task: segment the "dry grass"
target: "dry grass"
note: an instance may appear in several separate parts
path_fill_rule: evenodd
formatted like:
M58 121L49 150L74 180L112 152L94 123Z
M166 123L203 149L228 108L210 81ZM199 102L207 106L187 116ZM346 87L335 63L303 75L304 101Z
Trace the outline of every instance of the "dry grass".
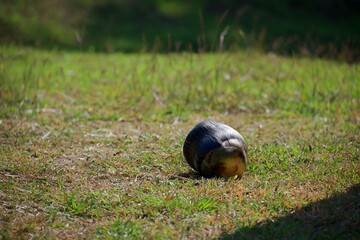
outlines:
M184 137L194 123L203 118L195 115L190 121L168 123L109 121L94 121L87 124L68 123L60 124L50 123L51 130L32 121L22 121L15 124L11 121L3 121L1 125L2 139L2 161L2 214L3 236L27 238L33 235L62 238L80 238L84 236L114 237L129 234L134 237L187 238L201 238L216 237L242 226L249 228L286 216L290 213L305 212L310 220L315 217L321 222L329 218L331 206L326 206L324 211L313 215L305 210L307 205L343 192L354 184L359 183L358 134L348 132L344 135L341 130L331 131L339 123L326 123L322 120L314 121L309 118L276 120L272 117L265 116L217 115L209 118L227 122L241 131L246 138L250 148L249 170L241 180L204 179L192 172L180 153ZM346 211L354 220L349 225L358 226L358 203ZM258 235L250 231L252 238ZM305 232L305 237L314 232ZM352 229L345 227L344 232Z
M63 83L56 76L49 77L59 89L50 87L44 83L48 73L46 69L38 72L39 89L33 88L23 96L22 105L14 99L15 90L8 89L2 93L3 108L0 129L0 209L0 230L2 239L43 238L69 239L77 238L184 239L207 239L211 238L234 239L261 239L276 238L317 239L330 238L356 239L359 235L360 217L358 198L360 181L359 142L358 90L354 89L345 97L341 89L351 89L359 81L357 77L337 89L337 103L327 102L345 108L335 109L331 104L324 109L317 97L307 103L321 114L311 114L306 110L298 111L296 107L282 108L274 92L268 93L268 102L260 104L262 112L250 109L256 105L249 104L247 110L229 111L236 101L230 86L217 87L218 100L208 100L208 105L213 106L224 101L233 103L223 106L228 110L209 109L201 99L191 95L193 106L180 106L181 87L175 98L167 97L165 89L172 89L167 82L156 81L151 84L151 78L173 76L163 63L157 66L155 72L142 76L150 79L146 86L152 86L154 92L148 96L140 86L131 85L119 99L106 85L99 85L94 92L94 82L85 80L81 84L66 76ZM226 123L240 131L249 145L249 163L247 171L242 179L205 179L193 172L182 157L182 145L186 135L195 123L204 119L211 119ZM202 75L205 66L201 63L183 67L185 72ZM130 102L138 90L145 94L136 104L115 106L117 101ZM194 92L210 96L214 88L199 85L195 81ZM286 87L279 85L287 96L297 89L297 93L305 97L305 90L290 87L293 83ZM63 54L64 64L71 65L72 59L86 59L86 55L75 56ZM32 92L43 94L38 100L37 105L27 99ZM327 99L336 88L320 89L323 99ZM348 68L356 73L358 68L340 65L337 74ZM268 84L267 79L260 83L251 76L248 84ZM293 71L307 72L308 62ZM284 67L292 61L298 64L298 60L278 60ZM321 68L328 63L313 61L314 66ZM262 76L263 72L256 66L253 75ZM110 86L119 76L114 73L114 79L107 75ZM105 56L88 55L92 59L106 59ZM59 56L48 54L46 58L50 61ZM90 64L82 63L83 68L91 69ZM21 106L35 107L33 112ZM255 60L262 61L262 56L254 56ZM105 65L93 69L95 73ZM257 98L250 94L247 99ZM207 61L206 56L201 56L203 61ZM154 106L146 105L147 100ZM270 83L273 77L269 72ZM211 62L214 56L208 56Z

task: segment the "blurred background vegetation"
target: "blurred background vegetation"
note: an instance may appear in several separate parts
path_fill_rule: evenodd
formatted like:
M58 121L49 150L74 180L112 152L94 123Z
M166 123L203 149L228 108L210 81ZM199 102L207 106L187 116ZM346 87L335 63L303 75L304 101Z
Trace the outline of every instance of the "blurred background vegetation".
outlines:
M359 61L360 57L360 1L356 0L279 0L275 1L261 0L225 0L221 1L209 0L74 0L31 0L2 0L0 6L0 43L32 46L51 49L114 52L112 51L134 52L148 52L189 51L200 52L230 50L253 48L288 55L300 55L331 58L352 62Z

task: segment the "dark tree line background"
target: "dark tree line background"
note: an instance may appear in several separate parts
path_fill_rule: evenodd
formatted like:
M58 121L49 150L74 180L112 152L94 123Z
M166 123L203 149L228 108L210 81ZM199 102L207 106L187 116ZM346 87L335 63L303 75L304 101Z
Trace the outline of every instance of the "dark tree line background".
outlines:
M0 40L2 44L11 44L28 45L42 48L93 51L123 51L127 52L150 51L164 52L173 51L195 51L193 52L232 50L243 48L258 48L265 51L271 51L281 54L297 54L309 56L334 58L351 62L360 60L360 1L356 0L279 0L275 1L261 0L225 0L221 1L209 0L98 0L31 0L3 0L0 4Z

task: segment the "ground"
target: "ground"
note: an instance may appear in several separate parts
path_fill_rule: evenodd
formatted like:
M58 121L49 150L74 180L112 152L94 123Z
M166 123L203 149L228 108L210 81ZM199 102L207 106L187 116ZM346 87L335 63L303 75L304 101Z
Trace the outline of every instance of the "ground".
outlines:
M1 56L0 181L0 231L2 239L25 238L51 238L70 239L74 238L187 239L266 239L270 238L321 239L356 239L360 236L359 187L360 179L359 146L359 77L358 65L312 59L283 58L270 54L247 52L220 54L137 55L49 52L23 48L3 47ZM202 178L188 166L182 154L182 145L187 134L196 123L206 118L226 123L236 129L244 136L249 148L249 159L247 171L241 179Z

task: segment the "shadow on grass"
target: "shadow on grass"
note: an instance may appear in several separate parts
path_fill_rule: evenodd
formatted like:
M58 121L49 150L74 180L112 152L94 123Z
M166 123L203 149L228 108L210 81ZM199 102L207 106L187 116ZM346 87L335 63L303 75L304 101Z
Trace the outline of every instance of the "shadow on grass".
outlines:
M360 239L360 184L356 184L347 190L347 192L338 194L326 199L311 203L296 211L283 217L280 217L271 221L263 222L251 227L241 227L232 234L224 233L220 239L307 239Z
M170 177L169 180L199 180L203 178L203 176L202 176L197 172L191 170L191 171L185 173L181 173L177 175L173 176Z
M237 178L232 177L230 178L216 177L207 177L203 176L199 173L193 170L188 171L190 172L182 173L178 174L170 177L169 180L193 180L210 179L220 179L223 181L231 181L235 180L239 181L243 178L239 177L235 177Z

